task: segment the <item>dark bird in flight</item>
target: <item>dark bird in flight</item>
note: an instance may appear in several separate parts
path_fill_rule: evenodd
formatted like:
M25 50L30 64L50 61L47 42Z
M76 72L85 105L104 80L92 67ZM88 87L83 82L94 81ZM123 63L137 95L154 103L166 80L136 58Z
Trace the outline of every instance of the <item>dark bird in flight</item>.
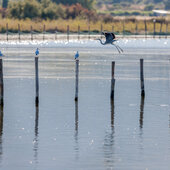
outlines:
M102 45L110 44L115 46L120 54L122 52L124 51L117 45L113 43L117 41L114 33L110 32L102 32L103 36L104 35L106 39L105 43L104 41L103 43L101 39L97 39L95 40L99 40Z

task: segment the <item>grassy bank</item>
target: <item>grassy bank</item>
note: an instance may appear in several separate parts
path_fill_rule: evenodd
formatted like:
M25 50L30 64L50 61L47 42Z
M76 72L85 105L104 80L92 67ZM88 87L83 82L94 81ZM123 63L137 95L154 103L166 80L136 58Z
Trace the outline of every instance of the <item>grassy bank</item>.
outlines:
M20 25L20 31L24 33L29 32L31 31L31 27L32 25L32 30L36 32L43 32L44 26L45 24L45 31L48 32L56 32L54 31L62 32L67 32L67 25L69 25L70 31L71 32L77 32L78 30L78 24L80 27L80 32L88 32L90 25L90 32L92 32L96 33L101 31L101 24L102 26L102 30L113 31L118 33L122 33L124 31L125 34L134 34L137 32L138 34L142 34L145 32L145 28L144 19L124 18L116 18L111 22L103 23L99 21L94 23L93 22L89 22L86 20L77 19L73 20L72 19L66 20L59 19L57 20L35 20L33 21L29 19L24 20L10 19L0 19L0 32L5 34L6 30L6 26L8 22L8 31L10 32L17 33L18 31L18 25ZM167 20L161 19L157 19L155 26L155 32L159 33L161 30L162 34L168 32L170 33L170 21L166 19ZM154 32L154 28L153 19L151 18L146 20L147 32L148 34L152 34Z

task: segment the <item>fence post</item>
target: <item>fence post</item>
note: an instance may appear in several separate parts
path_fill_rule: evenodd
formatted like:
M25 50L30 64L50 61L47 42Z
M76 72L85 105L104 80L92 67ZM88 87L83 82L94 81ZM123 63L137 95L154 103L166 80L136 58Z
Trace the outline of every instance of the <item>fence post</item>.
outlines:
M156 20L154 18L153 23L154 30L153 37L154 39L155 37L155 35L156 31L155 33L156 24Z
M145 26L145 38L147 38L147 23L145 18L144 22Z
M166 24L166 37L164 38L167 38L168 32L168 21Z
M114 92L115 82L114 73L115 67L115 63L113 60L112 64L112 68L111 81L111 95L110 96L113 101L114 98Z
M20 24L18 24L18 37L20 43Z
M0 105L3 106L4 90L3 77L3 60L1 56L0 58Z
M69 29L69 25L67 25L67 41L69 41L69 34L70 30Z
M90 24L88 27L88 38L90 41Z
M45 39L45 34L46 28L44 23L43 30L43 42Z
M162 27L163 21L161 21L160 25L160 29L159 38L161 38L162 31Z
M33 29L31 24L31 41L33 41Z
M76 63L76 71L75 69L76 76L75 89L75 101L78 101L78 85L79 71L79 61L77 58Z
M38 67L38 55L36 55L35 58L35 78L36 92L36 98L35 101L37 107L39 103L39 80Z
M143 67L143 59L140 59L140 74L141 88L141 96L145 96L144 82L144 78Z
M101 23L101 38L102 40L102 35L103 29L103 25Z
M8 42L8 22L6 25L6 39Z
M80 26L78 24L78 40L80 40Z

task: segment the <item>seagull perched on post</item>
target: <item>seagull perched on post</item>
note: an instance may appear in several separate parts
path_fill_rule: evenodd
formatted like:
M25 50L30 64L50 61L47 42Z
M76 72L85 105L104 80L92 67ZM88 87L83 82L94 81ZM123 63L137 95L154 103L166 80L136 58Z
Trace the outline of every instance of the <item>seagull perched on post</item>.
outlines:
M77 53L75 55L75 60L77 60L79 56L79 52L77 50Z
M114 39L116 38L114 33L110 32L102 32L103 36L104 35L106 39L105 43L104 41L103 43L101 39L97 39L95 40L99 40L102 45L110 44L115 46L120 54L122 52L124 51L117 45L113 43L118 40Z
M35 52L36 56L40 55L39 54L39 49L37 48Z

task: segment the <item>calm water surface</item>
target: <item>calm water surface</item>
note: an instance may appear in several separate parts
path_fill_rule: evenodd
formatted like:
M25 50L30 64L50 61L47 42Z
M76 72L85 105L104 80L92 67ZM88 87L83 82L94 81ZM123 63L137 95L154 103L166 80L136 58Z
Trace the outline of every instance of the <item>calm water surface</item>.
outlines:
M56 43L54 48L39 44L38 45L40 49L39 64L39 68L40 98L39 107L35 107L35 90L34 53L36 45L32 46L28 44L19 46L11 43L3 46L3 50L6 56L3 63L4 69L4 106L1 110L0 115L0 169L3 170L70 170L109 170L113 169L120 170L161 170L168 170L170 166L170 40L154 40L124 40L118 44L124 49L124 54L118 54L115 48L108 46L101 46L92 42L80 43L73 42L68 44ZM75 67L74 54L78 49L80 54L79 79L79 98L78 102L74 102L75 90ZM145 98L141 98L140 94L139 63L139 58L144 58L145 94ZM114 101L110 101L111 71L111 62L116 61L115 74L116 81Z

